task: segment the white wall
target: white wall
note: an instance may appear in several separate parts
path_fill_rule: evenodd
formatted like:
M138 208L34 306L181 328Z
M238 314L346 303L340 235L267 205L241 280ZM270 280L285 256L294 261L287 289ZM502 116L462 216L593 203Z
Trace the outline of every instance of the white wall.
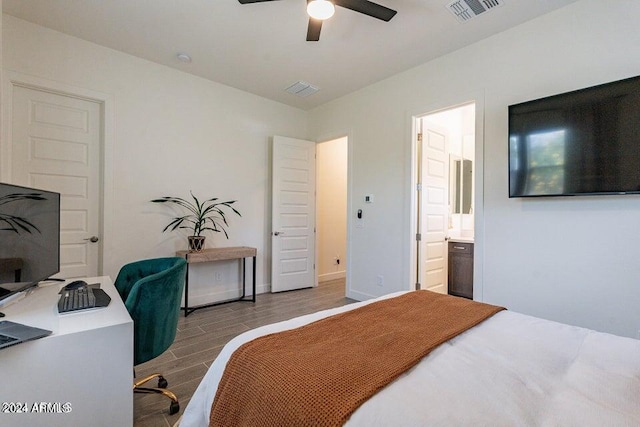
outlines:
M186 248L186 235L160 233L169 219L167 208L148 202L153 198L166 195L188 197L191 189L198 196L237 200L237 207L243 216L230 218L229 242L219 235L208 236L208 246L241 245L258 247L257 285L265 290L270 280L269 238L270 218L270 136L275 134L304 138L307 134L307 114L303 111L106 48L5 15L3 19L3 69L107 94L112 101L113 120L107 124L112 131L106 142L108 148L106 185L107 191L106 220L104 273L114 277L124 263L143 258L173 255L176 250ZM233 262L215 267L203 265L192 268L191 294L194 304L217 297L231 297L237 294L238 266ZM220 282L210 283L214 267L223 273Z
M317 264L318 280L321 282L345 277L347 231L346 227L347 221L347 161L348 139L344 137L318 144L316 152L317 187L316 196L317 213L316 219L318 247ZM335 262L337 257L341 263Z
M477 141L477 160L484 161L478 168L476 197L481 213L476 224L476 289L481 300L506 306L511 310L628 336L637 336L640 329L640 226L640 196L583 197L525 200L508 198L507 134L507 106L514 103L637 75L640 69L640 33L637 29L640 2L633 0L584 0L403 73L313 110L310 118L311 138L349 129L353 158L351 167L350 222L364 193L376 193L376 203L368 212L364 228L350 228L350 276L353 297L369 297L410 287L411 145L411 116L474 99L478 100L478 119L484 122L484 134ZM375 275L385 275L384 286L376 286Z

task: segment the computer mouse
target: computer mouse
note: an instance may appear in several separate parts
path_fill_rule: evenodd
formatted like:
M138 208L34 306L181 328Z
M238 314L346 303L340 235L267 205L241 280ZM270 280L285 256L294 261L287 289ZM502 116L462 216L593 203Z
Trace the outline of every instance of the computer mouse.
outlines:
M63 288L66 290L70 290L77 289L83 287L87 287L88 285L85 281L81 280L77 280L68 284Z

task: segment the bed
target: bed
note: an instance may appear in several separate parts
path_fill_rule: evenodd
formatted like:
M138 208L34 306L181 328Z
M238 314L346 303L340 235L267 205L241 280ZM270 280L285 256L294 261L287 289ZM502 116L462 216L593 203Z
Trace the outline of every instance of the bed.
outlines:
M500 311L473 327L438 346L416 364L360 405L349 417L345 426L443 426L447 425L572 426L640 426L640 341L549 321L505 310ZM277 332L293 330L331 316L360 308L372 303L401 296L403 291L376 299L324 311L261 327L239 335L225 346L206 374L189 403L180 422L180 427L208 426L213 401L225 369L234 351L244 344Z

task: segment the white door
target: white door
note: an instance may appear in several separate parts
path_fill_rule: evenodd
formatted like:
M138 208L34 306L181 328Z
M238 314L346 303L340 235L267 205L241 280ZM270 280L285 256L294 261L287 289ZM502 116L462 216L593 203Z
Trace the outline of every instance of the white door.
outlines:
M421 235L419 263L420 261L419 278L420 288L447 294L447 249L446 238L448 227L448 139L446 131L429 123L423 118L421 122L422 132L421 169L421 181L422 195L420 199L420 230L418 231Z
M61 193L60 277L66 278L79 277L93 277L98 275L99 239L101 227L99 210L101 195L100 171L101 123L101 105L95 102L34 89L15 86L13 90L12 117L12 146L12 183Z
M272 293L315 286L315 142L275 136L273 140L272 181L272 263L271 286Z

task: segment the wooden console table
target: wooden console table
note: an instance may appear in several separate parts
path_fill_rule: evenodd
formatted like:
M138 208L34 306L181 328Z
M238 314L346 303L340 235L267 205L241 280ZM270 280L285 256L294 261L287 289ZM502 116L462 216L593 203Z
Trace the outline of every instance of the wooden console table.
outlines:
M187 269L185 282L184 307L182 307L185 317L195 310L227 303L238 301L256 302L256 261L257 249L250 247L240 246L242 247L227 247L206 249L196 252L190 252L185 250L176 252L176 256L183 257L187 262ZM188 303L189 289L189 264L194 263L210 262L228 260L236 260L234 259L242 260L242 294L240 298L216 302L189 307ZM253 257L252 268L252 293L251 298L246 297L246 258Z

